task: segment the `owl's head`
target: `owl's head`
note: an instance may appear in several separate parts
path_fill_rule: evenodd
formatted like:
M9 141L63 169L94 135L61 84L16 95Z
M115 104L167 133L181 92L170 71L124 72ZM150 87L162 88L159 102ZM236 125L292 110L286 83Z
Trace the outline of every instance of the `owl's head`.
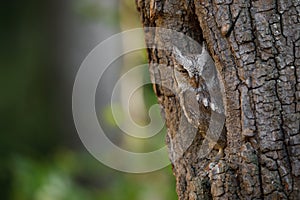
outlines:
M203 42L201 54L195 54L187 55L183 55L181 51L175 46L173 46L173 52L175 60L186 69L190 77L199 76L203 75L202 74L202 72L206 64L208 59L209 59L209 55L207 51L204 43Z

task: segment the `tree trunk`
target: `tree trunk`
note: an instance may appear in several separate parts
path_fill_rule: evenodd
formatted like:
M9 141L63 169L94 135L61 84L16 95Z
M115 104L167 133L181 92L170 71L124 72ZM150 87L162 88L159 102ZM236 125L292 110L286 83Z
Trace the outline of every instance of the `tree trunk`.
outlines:
M164 82L171 90L159 84L153 86L162 108L168 130L167 141L169 152L177 182L177 192L180 200L217 199L300 199L300 134L299 130L300 108L300 0L258 0L254 1L228 0L137 0L137 6L140 13L142 22L145 27L159 27L171 29L182 33L192 38L201 44L205 43L208 51L212 58L220 81L224 86L223 103L225 110L225 127L222 134L224 145L218 148L224 149L224 155L219 156L218 152L215 148L204 157L199 157L199 152L204 140L207 129L207 120L202 121L197 129L193 123L196 119L189 118L182 101L191 109L201 106L195 104L190 95L180 95L178 81L175 73L168 73L169 69L183 64L176 63L174 54L160 49L148 49L151 76L155 83ZM184 138L189 136L194 129L198 130L193 142L181 156L180 146L174 137ZM192 88L199 87L192 84L200 85L200 79L185 76L185 84ZM155 43L162 42L154 32L147 32L146 40L152 38ZM211 117L212 110L202 114ZM162 67L156 64L166 64ZM182 120L186 122L182 127Z

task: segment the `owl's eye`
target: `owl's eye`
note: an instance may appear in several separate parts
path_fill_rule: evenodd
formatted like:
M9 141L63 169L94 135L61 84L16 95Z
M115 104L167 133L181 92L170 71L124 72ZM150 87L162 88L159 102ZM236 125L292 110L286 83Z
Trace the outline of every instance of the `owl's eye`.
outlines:
M186 69L181 66L177 68L177 72L178 71L181 73L188 73Z

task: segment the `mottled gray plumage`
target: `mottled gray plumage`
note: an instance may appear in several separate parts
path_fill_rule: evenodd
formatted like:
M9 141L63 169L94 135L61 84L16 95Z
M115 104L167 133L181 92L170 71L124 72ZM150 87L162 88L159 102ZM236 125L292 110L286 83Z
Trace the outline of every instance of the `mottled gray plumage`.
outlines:
M177 91L179 98L180 104L189 123L200 130L200 133L212 143L222 153L223 149L226 144L226 135L223 129L224 119L225 119L221 85L220 85L215 65L204 45L203 44L201 54L187 55L183 55L181 51L177 47L173 47L175 70L175 77L180 91Z

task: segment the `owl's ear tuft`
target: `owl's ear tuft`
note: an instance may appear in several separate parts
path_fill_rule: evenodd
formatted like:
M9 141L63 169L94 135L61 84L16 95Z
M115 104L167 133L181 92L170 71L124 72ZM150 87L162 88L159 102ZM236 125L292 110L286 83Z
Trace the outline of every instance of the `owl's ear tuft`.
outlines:
M191 67L193 64L192 60L188 57L183 55L181 51L175 46L173 46L173 48L172 53L176 61L177 62L181 65L186 69Z
M172 53L176 56L180 56L181 58L182 54L181 51L175 46L173 46Z
M202 49L201 54L206 53L207 53L207 47L205 43L206 42L202 42Z
M205 62L209 59L209 55L207 49L206 51L206 46L204 42L203 41L201 54L197 55L196 58L199 63L207 63Z

